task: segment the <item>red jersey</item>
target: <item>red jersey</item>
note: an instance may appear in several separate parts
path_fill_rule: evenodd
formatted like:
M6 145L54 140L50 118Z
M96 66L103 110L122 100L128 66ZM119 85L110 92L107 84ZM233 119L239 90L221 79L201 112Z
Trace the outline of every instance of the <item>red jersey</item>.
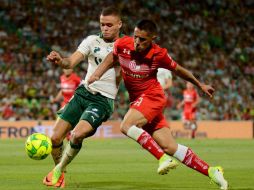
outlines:
M63 76L62 74L60 78L61 84L61 88L62 94L64 98L63 103L62 101L62 106L63 106L68 103L68 102L74 94L74 93L76 89L79 85L81 79L74 73L71 73L71 75L67 77L63 74Z
M156 44L152 44L152 46L147 52L143 53L135 52L134 45L134 37L125 36L125 37L118 39L114 44L114 48L113 52L114 56L118 58L120 64L122 69L122 74L124 81L126 87L129 93L131 101L132 100L139 96L144 92L148 90L162 89L157 79L157 68L163 68L173 70L176 68L177 64L168 54L167 50L164 48L162 48Z
M197 109L192 107L194 106L192 106L195 101L196 103L198 96L198 94L195 89L189 90L185 89L187 90L184 90L183 94L184 102L184 112L195 112L196 110Z

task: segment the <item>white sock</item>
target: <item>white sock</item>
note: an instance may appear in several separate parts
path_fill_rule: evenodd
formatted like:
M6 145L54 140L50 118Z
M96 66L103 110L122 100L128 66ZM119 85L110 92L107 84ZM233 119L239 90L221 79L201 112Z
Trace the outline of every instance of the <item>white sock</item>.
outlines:
M64 171L66 166L71 162L78 153L79 152L81 147L79 148L72 148L70 144L72 142L69 142L66 146L64 153L60 162L57 166L62 172Z
M186 155L188 149L189 148L183 145L179 144L178 143L178 147L177 150L174 154L173 156L178 159L178 160L182 162L184 159Z
M132 126L131 126L127 132L127 136L128 136L135 140L136 142L138 139L144 131L142 128L139 128L134 125Z

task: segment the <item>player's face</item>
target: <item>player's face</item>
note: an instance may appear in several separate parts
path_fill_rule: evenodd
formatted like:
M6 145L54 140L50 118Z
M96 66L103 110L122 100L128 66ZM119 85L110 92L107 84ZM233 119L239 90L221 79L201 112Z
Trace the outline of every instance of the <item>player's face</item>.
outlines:
M100 25L101 31L103 35L103 38L108 41L112 41L119 37L119 31L122 25L122 23L119 17L114 15L110 15L106 16L101 15L100 18Z
M148 48L150 47L152 42L155 37L156 36L154 36L143 30L138 29L140 28L135 27L134 32L134 43L135 51L139 52L143 52L144 51Z
M192 83L188 82L186 84L187 89L193 89L194 87Z

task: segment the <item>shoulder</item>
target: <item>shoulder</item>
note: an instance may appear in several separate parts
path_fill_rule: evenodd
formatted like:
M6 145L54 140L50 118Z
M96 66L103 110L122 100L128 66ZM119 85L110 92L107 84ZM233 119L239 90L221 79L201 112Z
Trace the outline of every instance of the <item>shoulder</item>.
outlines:
M91 41L91 42L96 40L101 38L100 37L99 35L90 35L86 37L86 39L85 37L83 41Z
M153 44L154 54L155 56L159 57L163 57L168 54L168 52L166 48L163 48L161 47L157 44Z
M115 44L117 45L115 46L125 46L131 44L132 44L133 40L133 38L129 36L126 36L122 37L116 40Z

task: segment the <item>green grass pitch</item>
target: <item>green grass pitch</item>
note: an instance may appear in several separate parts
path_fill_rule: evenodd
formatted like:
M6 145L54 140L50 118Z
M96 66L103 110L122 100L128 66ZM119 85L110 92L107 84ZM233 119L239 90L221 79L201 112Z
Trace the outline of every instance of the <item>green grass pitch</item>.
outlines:
M102 140L88 139L83 143L83 147L80 153L67 169L66 180L66 189L89 190L199 190L220 189L214 184L210 184L208 178L182 165L175 170L170 171L169 175L159 176L156 172L158 164L157 160L133 141L129 139L108 139ZM222 165L225 171L225 177L229 182L231 190L254 190L254 140L188 140L178 139L177 141L190 147L202 158L212 165ZM24 148L25 139L19 140L0 140L0 190L29 190L52 189L42 185L42 178L53 168L53 162L50 156L44 160L40 161L31 160L26 154Z

